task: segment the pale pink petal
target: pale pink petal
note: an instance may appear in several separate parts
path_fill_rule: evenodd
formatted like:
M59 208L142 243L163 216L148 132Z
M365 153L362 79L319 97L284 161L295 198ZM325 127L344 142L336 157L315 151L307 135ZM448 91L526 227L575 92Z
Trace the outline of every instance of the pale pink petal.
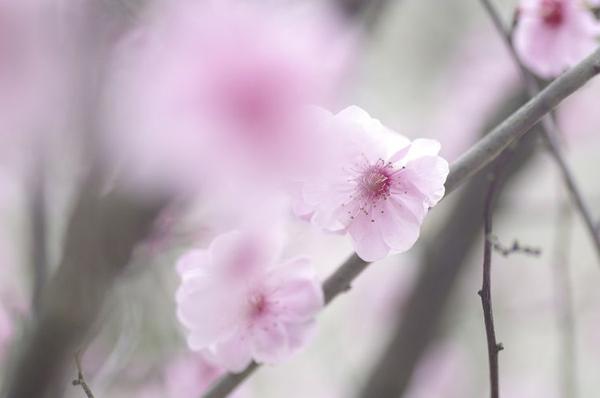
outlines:
M276 313L278 318L286 322L303 322L314 317L323 307L324 302L323 291L320 284L316 280L313 270L308 259L297 259L279 267L276 271L269 276L267 284L270 285L272 290L269 296L269 300L272 304L273 312Z
M404 252L411 248L419 237L420 225L420 221L413 213L400 203L392 199L387 201L385 208L385 213L375 220L381 230L381 234L386 244L390 247L393 252Z
M233 328L239 322L240 300L239 292L229 292L227 282L206 274L199 276L194 276L184 280L176 295L178 320L192 332L189 341L191 348L196 350L204 348L216 340L224 333Z
M265 319L265 321L253 328L250 336L253 356L256 360L263 363L272 364L279 362L289 356L290 351L288 339L283 325L278 322L269 319Z
M287 324L285 326L287 333L289 346L291 351L295 351L303 347L313 338L316 333L317 327L316 321L313 319L303 323L299 323Z
M353 246L358 256L363 260L371 262L380 260L387 256L390 250L389 246L385 242L379 228L375 223L371 221L371 217L360 213L348 227L348 232L352 240Z
M209 266L210 262L210 257L206 251L198 250L192 250L179 258L176 265L176 269L180 277L184 278L186 274L187 274L195 270L202 270Z
M236 333L234 335L221 341L215 345L208 353L210 359L220 366L231 372L237 373L243 371L250 363L252 359L248 338L244 335Z
M449 172L449 166L447 161L440 157L433 157L429 156L413 160L406 165L405 174L405 178L409 179L412 185L416 187L427 199L427 205L432 206L438 203L440 199L444 196L445 190L444 183Z

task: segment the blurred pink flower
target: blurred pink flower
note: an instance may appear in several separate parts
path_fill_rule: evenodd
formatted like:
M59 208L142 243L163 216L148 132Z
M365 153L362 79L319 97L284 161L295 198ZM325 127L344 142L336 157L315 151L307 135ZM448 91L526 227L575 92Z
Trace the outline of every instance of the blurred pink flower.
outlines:
M315 147L310 130L303 120L303 107L314 103L324 105L333 103L344 76L352 41L338 19L329 9L285 6L270 3L223 0L202 2L175 2L157 10L157 23L133 34L121 46L116 64L113 89L108 102L111 117L112 149L119 151L123 167L137 179L153 182L175 181L177 188L197 189L198 181L213 181L217 185L231 182L231 178L246 179L254 172L264 179L274 174L278 175L309 162Z
M396 253L405 251L412 247L419 235L420 226L430 207L434 206L444 195L444 183L449 170L447 161L438 156L440 146L437 141L421 139L411 142L406 138L388 129L377 120L372 118L362 109L352 106L333 116L325 117L323 128L343 144L337 154L331 154L332 163L325 172L308 179L301 188L299 203L295 210L303 215L310 215L313 222L325 230L341 232L347 232L350 236L357 254L366 261L380 260L391 252Z
M237 231L218 236L212 243L207 251L195 250L188 253L180 259L177 266L182 280L176 296L178 318L189 331L188 342L191 349L198 351L204 350L214 362L230 371L242 371L252 359L262 363L274 363L282 361L304 346L314 327L314 317L323 305L323 293L308 260L301 258L292 259L282 262L278 261L279 246L277 239L258 234Z
M600 25L581 0L522 0L519 10L518 23L514 35L515 47L524 64L542 78L553 78L580 61L592 52L599 45Z

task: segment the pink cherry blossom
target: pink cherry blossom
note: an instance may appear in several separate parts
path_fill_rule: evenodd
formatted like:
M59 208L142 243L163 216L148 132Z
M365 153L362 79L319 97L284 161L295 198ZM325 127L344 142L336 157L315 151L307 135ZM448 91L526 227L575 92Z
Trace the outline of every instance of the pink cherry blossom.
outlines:
M406 138L388 129L377 120L372 118L362 109L352 106L334 116L330 115L324 123L323 128L339 141L341 149L331 156L332 162L324 173L320 173L306 180L301 189L300 206L296 206L296 210L300 209L309 214L315 224L328 231L347 232L350 236L357 254L366 261L375 261L383 258L391 252L396 253L405 251L412 247L419 235L420 226L430 207L434 206L444 195L444 183L449 170L447 161L438 156L440 146L437 141L421 139L411 142Z
M178 318L188 331L188 344L192 350L203 351L218 365L235 372L243 370L253 359L258 362L272 364L284 360L304 346L314 327L314 316L323 306L323 294L309 261L303 258L296 258L283 261L278 260L279 245L276 239L256 233L234 231L217 237L207 250L194 250L181 257L177 267L182 280L176 296Z
M307 163L316 146L311 139L311 131L303 121L303 107L312 104L326 105L335 101L347 68L351 45L348 32L331 10L320 7L284 7L272 3L220 0L168 2L157 10L157 20L133 33L120 46L107 102L110 153L114 151L134 182L175 182L175 186L187 188L209 180L220 186L238 175L240 180L252 178L246 175L254 171L261 176L260 180Z
M514 36L515 47L524 64L540 77L547 78L555 77L590 54L599 45L600 25L581 0L523 0L519 8L518 22Z

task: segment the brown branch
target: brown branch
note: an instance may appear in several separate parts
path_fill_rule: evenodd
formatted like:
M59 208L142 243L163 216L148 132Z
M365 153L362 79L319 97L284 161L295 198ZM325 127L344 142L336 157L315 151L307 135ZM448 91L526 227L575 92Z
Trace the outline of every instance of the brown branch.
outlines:
M499 383L498 354L503 348L502 344L497 342L494 324L491 290L491 266L493 249L491 239L489 239L492 235L492 222L493 210L499 175L499 170L495 170L491 175L491 180L485 201L484 214L484 254L483 265L482 286L478 293L481 299L483 311L488 351L490 386L490 398L499 398Z
M580 214L583 220L594 245L597 257L600 259L600 235L596 228L596 224L588 205L585 200L563 155L560 147L557 141L559 135L557 126L553 119L550 115L545 115L542 120L544 142L560 171L562 179L568 190L570 198ZM498 13L491 0L480 0L493 22L495 27L502 39L513 61L518 68L525 86L530 96L534 96L539 93L540 87L534 76L527 70L520 60L512 44L512 40L510 32L506 29ZM600 63L597 63L596 68L600 68Z
M95 398L89 386L85 380L85 377L82 368L80 358L80 353L78 352L74 358L77 370L77 378L72 381L72 386L81 386L84 392L88 398Z

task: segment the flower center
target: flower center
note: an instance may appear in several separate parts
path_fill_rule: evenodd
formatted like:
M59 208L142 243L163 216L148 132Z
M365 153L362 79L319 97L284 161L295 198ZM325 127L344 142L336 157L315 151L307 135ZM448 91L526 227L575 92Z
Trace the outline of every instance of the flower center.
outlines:
M545 24L549 25L551 27L557 27L561 25L563 21L564 17L564 5L562 0L543 0L541 6L541 15Z
M368 201L376 201L383 198L384 199L390 195L390 190L392 181L391 174L392 169L389 165L381 164L384 162L379 162L374 165L370 166L362 173L358 179L358 188L361 196Z
M266 298L264 294L260 293L255 293L250 296L248 300L250 305L251 311L250 309L252 317L257 317L262 315L266 312L268 303Z

